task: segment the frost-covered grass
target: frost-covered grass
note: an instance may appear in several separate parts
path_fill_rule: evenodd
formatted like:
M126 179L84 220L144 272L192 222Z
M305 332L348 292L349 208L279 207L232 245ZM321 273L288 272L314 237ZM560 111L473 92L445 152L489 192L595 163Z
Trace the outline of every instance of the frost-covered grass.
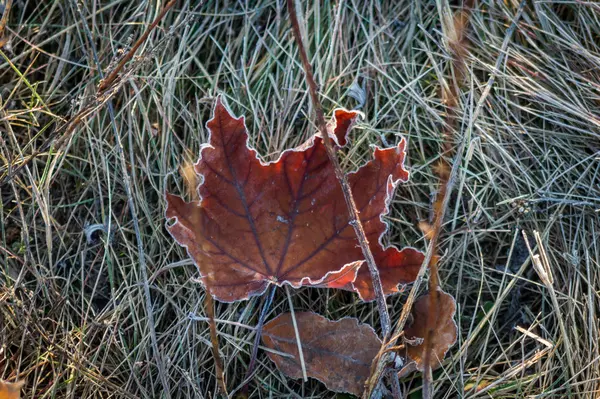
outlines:
M235 113L246 116L252 143L269 160L315 132L309 98L283 1L209 1L204 6L180 0L142 47L110 104L97 96L99 77L93 49L104 71L140 35L161 9L157 1L53 1L15 1L5 32L9 38L0 55L0 297L0 379L26 379L26 397L53 398L182 398L213 397L216 387L208 327L196 268L164 230L164 191L186 192L178 167L195 158L208 133L204 127L216 95L223 92ZM596 2L533 1L520 10L518 2L477 1L469 22L468 80L461 89L459 125L454 137L460 168L444 226L441 269L443 288L457 297L460 337L436 378L437 398L597 397L600 388L598 300L600 286L600 7ZM446 16L456 9L443 1L313 1L303 9L307 42L326 110L360 105L348 89L363 89L365 119L353 130L351 149L344 152L344 166L349 170L370 155L369 144L395 143L401 135L408 138L411 181L398 189L389 219L393 226L389 242L426 249L417 222L428 219L438 180L431 168L439 157L445 117L440 88L454 81L445 39L453 29ZM232 391L242 383L251 350L261 299L233 304L217 304L216 315L228 386ZM378 327L375 305L361 303L354 294L318 289L290 291L295 310L312 310L333 319L351 316ZM335 397L319 383L287 380L261 352L250 390L251 397ZM533 253L546 256L553 280L544 282L534 268L522 233L527 234ZM414 375L401 380L408 398L420 397L421 376ZM279 289L269 317L288 310L286 291ZM85 108L93 112L73 129L64 129L64 122ZM403 295L388 299L394 321L402 308ZM36 155L13 179L5 177L32 154ZM137 238L128 200L135 206L139 231ZM131 178L129 199L124 172ZM536 245L534 231L539 232L541 246ZM120 153L115 129L125 150Z

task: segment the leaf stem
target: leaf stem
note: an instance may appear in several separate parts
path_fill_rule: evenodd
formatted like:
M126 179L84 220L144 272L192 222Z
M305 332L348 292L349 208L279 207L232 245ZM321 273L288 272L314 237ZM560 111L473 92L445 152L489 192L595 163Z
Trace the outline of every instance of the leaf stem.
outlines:
M208 289L205 292L205 297L204 304L205 310L208 316L213 357L215 361L215 371L218 389L224 397L228 397L224 374L223 362L219 352L219 344L215 318L214 300Z
M371 276L381 323L383 339L384 343L388 338L391 330L391 323L383 290L378 270L359 216L359 212L357 208L346 176L341 167L336 155L331 138L329 136L322 106L319 99L318 88L313 76L312 67L309 61L303 42L299 23L294 4L294 0L287 0L288 10L292 25L292 29L299 51L309 89L310 96L315 110L317 127L321 133L323 141L325 145L328 156L334 168L336 177L340 184L345 200L350 218L350 223L354 229L356 235Z
M442 133L442 156L435 170L439 180L439 189L433 205L434 216L433 225L429 226L427 234L430 239L430 247L433 254L429 259L428 266L430 270L429 287L429 307L425 340L423 351L423 399L433 399L434 392L432 371L434 339L438 327L439 311L439 291L440 287L438 270L439 250L439 243L448 202L449 195L452 189L454 172L458 159L453 167L447 159L455 154L453 143L456 133L459 129L459 105L460 90L466 78L467 70L466 57L468 53L468 45L466 36L473 0L467 0L460 11L455 12L446 22L445 30L446 38L446 45L452 57L450 65L451 77L449 84L442 86L442 94L446 110L446 119Z

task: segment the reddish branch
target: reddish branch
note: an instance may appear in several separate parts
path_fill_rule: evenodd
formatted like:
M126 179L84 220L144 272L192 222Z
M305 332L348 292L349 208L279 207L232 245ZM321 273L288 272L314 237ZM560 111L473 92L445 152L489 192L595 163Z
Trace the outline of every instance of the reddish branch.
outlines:
M206 288L204 302L204 306L209 322L209 326L211 341L211 349L214 361L215 361L215 375L217 383L217 389L224 397L228 396L224 373L223 362L219 352L219 342L215 319L214 302L213 298L209 290Z
M442 93L446 111L446 121L443 132L442 151L442 158L434 170L439 179L439 189L433 207L434 218L432 224L424 223L420 226L430 241L429 249L424 263L420 270L394 329L394 333L390 338L383 352L388 352L403 334L404 327L412 309L420 284L426 272L429 268L431 276L429 282L430 299L427 326L427 344L424 349L424 370L423 397L428 398L432 397L431 383L432 345L439 315L438 309L439 301L439 279L437 265L439 259L438 249L442 226L458 167L458 159L451 167L448 159L456 153L453 149L453 139L458 123L458 110L459 88L466 76L466 66L465 59L468 49L465 35L472 5L472 1L468 0L464 9L454 15L452 30L453 37L448 38L448 46L453 56L453 77L447 90L442 87ZM370 398L378 385L387 368L390 359L382 355L378 360L372 375L367 381L366 388L362 398ZM462 153L463 144L457 153Z
M437 265L439 258L439 244L446 207L447 200L451 187L452 166L448 160L454 153L453 144L454 135L458 128L459 114L459 91L466 75L466 64L465 59L468 50L465 35L470 13L470 5L466 5L465 9L456 13L453 18L450 30L452 37L448 37L448 46L452 56L452 69L453 75L448 86L442 86L442 93L446 111L446 123L444 124L442 146L442 156L434 171L439 177L439 190L433 205L434 216L433 225L423 225L425 234L430 240L430 247L434 254L429 259L428 267L430 271L429 288L429 296L430 300L424 351L423 356L424 371L423 390L423 399L433 398L432 376L433 350L434 338L438 327L439 311L439 278Z
M370 249L368 240L364 231L354 199L346 176L341 167L336 155L332 141L329 136L322 106L319 98L318 87L313 76L312 67L309 61L302 39L301 32L293 0L287 0L288 11L292 22L292 30L299 50L300 56L306 77L312 102L315 110L317 126L322 136L330 162L332 163L336 177L341 187L348 210L350 218L350 223L354 229L356 235L371 276L377 303L383 335L383 340L386 341L391 330L391 323L379 274L375 261Z
M218 388L223 396L228 397L224 374L223 363L222 359L219 353L219 344L215 319L214 306L214 300L208 289L205 291L205 298L204 305L209 321L212 350L213 357L215 361L215 371Z
M12 0L7 0L3 11L2 16L0 19L0 47L1 49L8 40L2 36L4 36L4 30L7 23L12 4Z
M119 73L123 68L127 62L131 60L138 49L146 40L155 27L159 24L166 14L175 4L177 0L172 0L168 3L167 3L160 13L148 27L144 33L136 42L124 57L120 61L116 67L111 71L107 77L100 82L98 91L101 92L107 89L117 78Z

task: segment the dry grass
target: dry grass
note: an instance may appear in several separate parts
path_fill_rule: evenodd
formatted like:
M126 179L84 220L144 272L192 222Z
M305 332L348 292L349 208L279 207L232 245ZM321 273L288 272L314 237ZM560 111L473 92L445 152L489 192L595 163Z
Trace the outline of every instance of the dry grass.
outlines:
M92 50L105 70L160 12L157 2L87 1L78 14L75 0L38 1L15 1L6 30L10 40L0 55L0 179L36 150L42 152L13 179L0 185L0 379L26 379L26 397L47 398L186 398L215 396L215 383L209 332L202 307L204 291L195 281L196 269L164 230L164 191L186 192L177 170L189 151L195 155L207 136L204 127L215 95L223 92L236 113L246 115L252 142L268 159L306 139L314 130L304 79L282 1L214 2L199 6L182 0L151 35L111 104L95 97L99 76ZM598 295L600 288L600 8L596 2L529 1L520 15L517 2L477 1L471 17L468 90L462 91L460 128L455 135L461 165L445 226L441 267L443 288L457 297L460 338L436 377L437 398L556 398L595 398L600 394ZM443 110L439 88L450 81L451 65L444 38L451 28L442 17L451 11L446 1L345 1L324 1L305 8L307 39L326 109L358 104L347 92L354 81L366 90L365 119L353 132L353 146L344 161L348 170L368 156L368 145L408 138L412 180L398 190L393 206L391 243L425 247L416 223L429 217L437 178L431 170L439 155ZM216 315L229 388L238 388L247 367L259 305L257 297L247 302L217 305ZM312 310L331 318L352 316L377 326L375 305L359 303L353 294L317 289L302 289L291 293L295 310ZM257 373L250 388L252 397L334 397L319 383L288 380L260 353ZM70 134L55 129L63 120L87 107L99 108ZM546 262L554 280L539 279L521 232L525 230L533 253ZM401 380L408 398L420 397L420 375ZM285 290L278 290L270 317L289 309ZM397 319L404 299L391 297L392 318ZM128 200L134 204L139 230L137 238ZM129 199L124 172L131 178ZM537 245L532 231L539 231L541 245ZM115 130L125 149L120 153ZM52 136L53 146L43 146Z

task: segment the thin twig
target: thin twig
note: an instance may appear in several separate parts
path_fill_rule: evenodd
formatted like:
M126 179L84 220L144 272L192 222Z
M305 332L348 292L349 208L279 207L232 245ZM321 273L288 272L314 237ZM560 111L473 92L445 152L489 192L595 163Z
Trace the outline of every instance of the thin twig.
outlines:
M491 89L500 70L500 66L506 57L507 53L506 50L526 4L526 0L522 0L510 26L507 30L503 43L495 63L494 69L488 79L486 85L471 117L466 131L467 135L467 139L462 139L461 146L456 152L457 156L455 160L451 173L450 182L450 187L446 195L448 197L458 172L460 164L458 157L460 157L467 142L468 138L481 111L487 102L487 98L491 91ZM475 330L471 331L470 338L462 344L463 349L459 356L463 356L465 351L472 344L471 340L478 336L479 331L487 324L487 317L484 317ZM396 327L394 337L402 331L409 313L408 311L404 317L404 308L401 317ZM407 302L412 305L416 296L416 291L413 297L414 285ZM497 297L497 303L502 303L505 297ZM509 283L511 287L516 284L516 280ZM425 268L422 268L419 274L424 273ZM417 279L420 284L422 276ZM445 213L446 204L443 209ZM508 289L504 292L509 293Z
M214 300L208 289L206 290L205 295L204 305L208 318L212 348L212 352L215 363L215 371L218 390L226 397L228 396L227 392L227 388L224 375L223 362L219 352L219 343L215 319L214 304Z
M144 33L136 42L124 57L120 61L117 65L109 74L106 78L103 78L99 85L98 90L101 92L110 86L117 78L119 73L127 62L132 59L137 50L147 39L150 34L163 18L166 14L175 4L177 0L172 0L168 3L167 3L160 13L148 27Z
M6 24L7 24L9 15L12 5L12 0L7 0L6 4L5 4L1 19L0 20L0 47L1 49L8 40L3 37Z
M6 184L22 171L30 162L43 153L51 148L60 149L64 143L68 142L77 126L89 116L97 111L113 97L117 93L120 88L120 84L114 85L119 72L123 69L126 61L130 60L141 45L148 37L150 33L164 17L166 13L174 4L176 0L172 0L161 12L141 37L137 40L135 44L121 60L121 62L109 73L109 77L101 80L99 87L92 103L86 106L79 112L69 119L58 125L55 129L37 150L33 151L27 158L22 159L20 164L10 171L0 180L0 184ZM63 132L60 138L56 139L56 136L61 132ZM85 31L85 19L82 22ZM52 123L57 123L56 118ZM99 74L103 77L103 71ZM98 61L97 55L95 60Z
M414 282L397 324L393 335L387 345L394 345L401 335L415 300L419 287L428 268L430 270L429 289L429 308L423 359L424 374L423 385L423 398L429 399L433 397L431 367L433 338L437 328L439 293L439 278L437 265L439 260L439 254L438 247L443 224L449 200L461 162L461 156L467 141L463 139L457 152L453 150L453 138L457 129L459 89L460 85L465 78L467 69L465 59L467 52L465 34L466 24L470 15L471 2L467 2L463 11L457 13L450 22L451 36L449 43L449 49L453 54L454 75L451 84L447 86L442 85L447 119L444 127L442 145L442 156L435 170L439 179L439 188L433 207L434 220L432 224L425 223L421 226L430 242L425 259ZM364 398L369 398L378 385L385 370L388 358L382 357L379 361L374 373L369 379ZM447 159L456 153L452 167Z
M370 249L368 240L364 231L354 199L346 176L341 167L328 132L323 110L321 103L319 99L318 88L312 72L312 67L309 61L302 39L301 32L293 0L287 0L288 10L292 24L292 29L299 51L316 117L316 123L322 137L329 158L334 168L336 177L340 184L345 200L350 218L349 224L353 227L371 276L378 309L382 328L382 333L384 342L388 339L391 329L391 324L386 302L378 270L373 256Z
M387 374L387 378L389 382L392 392L394 398L403 398L403 395L399 380L398 374L397 374L396 370L390 369Z
M433 205L434 218L432 226L424 223L426 235L430 240L430 247L433 254L429 259L428 267L430 271L429 286L429 304L427 318L427 325L423 350L423 383L422 390L424 399L432 399L434 394L432 370L433 346L438 325L439 309L439 276L438 269L440 237L447 207L443 205L445 200L449 197L449 193L452 170L450 163L447 159L454 155L454 137L459 128L459 102L460 90L467 73L466 57L468 52L468 47L466 37L467 26L470 16L472 1L467 1L462 11L456 12L448 22L446 35L448 49L452 55L450 84L446 85L442 84L442 93L446 111L446 120L444 124L442 142L442 156L439 163L435 169L439 179L439 190Z

